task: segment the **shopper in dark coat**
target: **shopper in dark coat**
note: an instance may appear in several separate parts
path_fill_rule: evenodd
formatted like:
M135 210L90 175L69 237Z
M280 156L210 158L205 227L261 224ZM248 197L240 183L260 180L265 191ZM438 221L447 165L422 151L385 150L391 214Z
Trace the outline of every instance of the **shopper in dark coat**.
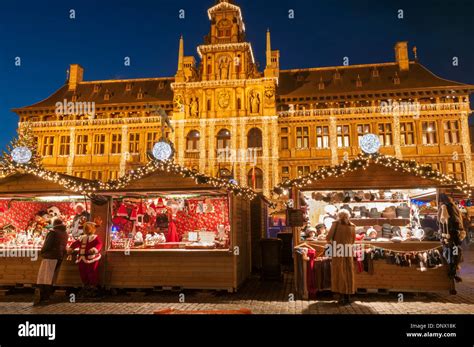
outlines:
M35 292L35 298L34 303L39 304L48 301L53 290L53 286L55 282L60 269L61 264L64 257L67 253L66 249L68 240L68 235L66 231L66 227L60 219L56 219L53 224L53 228L47 235L40 253L43 259L42 260L37 279L37 288Z
M438 218L442 232L443 239L443 255L448 264L448 276L457 282L461 282L462 280L458 273L460 269L460 265L463 261L463 256L461 244L465 236L464 225L462 215L459 209L452 198L443 193L440 196L440 206ZM451 292L454 294L456 290L452 289Z

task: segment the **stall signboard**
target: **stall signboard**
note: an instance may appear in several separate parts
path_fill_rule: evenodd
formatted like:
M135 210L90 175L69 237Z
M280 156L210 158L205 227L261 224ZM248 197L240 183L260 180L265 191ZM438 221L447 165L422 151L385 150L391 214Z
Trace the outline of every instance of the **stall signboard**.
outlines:
M300 227L304 226L304 214L302 210L298 209L288 209L287 212L287 226L294 227Z

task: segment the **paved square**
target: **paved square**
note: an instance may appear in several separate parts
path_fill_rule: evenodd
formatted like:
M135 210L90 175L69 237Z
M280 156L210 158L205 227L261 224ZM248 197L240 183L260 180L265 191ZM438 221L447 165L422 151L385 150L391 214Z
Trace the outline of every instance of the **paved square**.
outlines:
M262 282L255 276L249 279L239 292L234 294L205 291L184 291L184 297L180 296L180 292L147 292L134 295L121 294L107 296L99 301L79 300L75 303L68 302L66 297L55 297L49 305L38 307L32 305L33 295L29 293L17 293L0 297L0 314L151 314L155 311L170 308L180 310L233 310L243 308L249 309L255 314L470 314L474 313L474 245L465 251L465 259L462 271L463 282L457 285L458 295L452 295L448 293L434 293L417 295L413 294L404 294L404 302L399 302L396 292L386 295L369 294L355 296L353 304L340 308L329 295L323 295L317 300L305 301L301 300L289 301L292 291L292 274L286 274L283 282ZM184 298L184 302L179 301Z

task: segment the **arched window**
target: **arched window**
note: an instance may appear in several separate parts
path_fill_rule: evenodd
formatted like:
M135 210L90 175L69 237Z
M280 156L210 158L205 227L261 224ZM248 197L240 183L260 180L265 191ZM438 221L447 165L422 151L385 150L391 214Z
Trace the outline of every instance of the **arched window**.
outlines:
M223 168L219 170L219 177L222 178L232 178L232 174L229 169L225 168Z
M217 135L217 149L223 149L230 148L231 146L231 135L230 131L226 129L223 129L219 131Z
M248 186L253 189L259 190L263 189L263 171L260 169L255 167L255 168L250 169L248 173Z
M195 151L199 150L200 133L198 131L194 130L193 130L189 132L186 139L186 150L189 151Z
M262 148L262 133L260 129L256 128L252 128L248 133L247 137L248 143L247 147L250 148Z
M241 98L238 98L237 101L237 109L240 110L242 109L242 102Z

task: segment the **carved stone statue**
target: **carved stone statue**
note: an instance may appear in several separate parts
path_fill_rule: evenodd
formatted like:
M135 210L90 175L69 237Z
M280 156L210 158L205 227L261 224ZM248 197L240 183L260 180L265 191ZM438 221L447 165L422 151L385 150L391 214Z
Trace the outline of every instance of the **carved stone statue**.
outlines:
M171 123L168 115L164 109L159 106L155 106L149 105L151 106L147 106L152 109L151 114L159 116L161 118L161 122L162 138L166 137L165 136L165 129L167 125L170 128L172 132L174 132L174 128Z
M250 94L250 109L251 113L259 113L260 111L260 103L261 103L259 94L254 90L252 90Z
M227 57L225 57L221 59L219 66L219 70L220 78L221 80L228 79L229 77L229 65L230 65Z
M195 98L191 98L190 105L190 113L191 117L198 117L199 115L199 102L197 97Z

